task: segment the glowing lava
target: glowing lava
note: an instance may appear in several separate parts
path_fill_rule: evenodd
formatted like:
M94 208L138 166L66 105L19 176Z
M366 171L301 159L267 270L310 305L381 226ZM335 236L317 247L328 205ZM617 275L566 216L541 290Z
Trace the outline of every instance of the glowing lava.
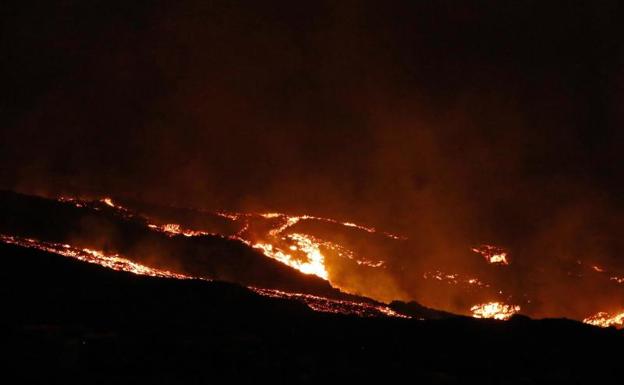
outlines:
M313 274L328 281L329 276L326 266L326 260L323 250L333 252L338 256L350 259L360 265L376 268L383 266L383 261L361 258L357 258L352 251L335 243L323 240L307 234L299 233L286 234L287 230L303 220L311 220L341 225L370 233L378 233L391 239L400 240L405 240L405 237L385 232L380 232L373 228L350 222L342 222L334 219L305 215L294 216L281 213L235 213L217 212L216 215L235 221L243 222L240 230L234 235L226 237L237 240L261 251L264 255L287 265L305 274ZM224 237L223 235L210 233L203 231L184 228L179 224L173 223L160 224L151 219L141 215L137 215L122 206L118 205L109 197L104 197L97 201L116 210L122 217L143 220L149 228L166 234L170 236L182 235L188 237L211 235ZM258 239L256 235L247 234L252 220L260 218L275 220L275 225L270 228L264 237ZM89 202L66 197L60 197L59 201L71 203L80 208L85 207ZM94 210L101 209L95 205Z
M333 299L314 295L298 293L292 293L271 289L252 288L251 290L264 296L288 299L295 299L303 302L312 309L316 311L330 313L354 315L362 317L380 317L384 316L400 318L411 318L411 317L398 313L384 305L372 304L367 303Z
M182 228L182 226L178 224L168 223L170 224L158 225L152 224L148 224L148 227L164 233L170 236L182 235L188 237L200 236L211 235L215 235L210 233L202 231L186 229Z
M430 279L444 282L448 284L456 285L461 284L479 287L490 287L490 285L481 281L476 278L466 278L457 273L453 274L444 273L436 270L437 271L427 272L423 274L423 279Z
M491 318L499 320L507 320L510 318L520 310L520 306L516 305L509 305L498 302L490 302L476 305L471 308L472 313L473 317L478 318Z
M624 284L624 279L623 277L619 277L613 276L615 277L610 277L610 280L615 282L619 284Z
M153 268L134 262L117 254L108 254L102 251L85 248L79 248L66 244L48 242L27 238L0 234L0 242L39 250L56 254L119 271L129 272L135 274L162 278L183 279L198 279L210 282L210 279L199 277L193 277L165 270ZM301 301L314 311L358 316L363 317L384 317L407 318L411 317L396 312L382 304L341 300L300 293L291 293L278 290L249 287L254 292L265 297L278 298Z
M376 233L393 240L405 240L401 236L379 231L373 227L364 226L351 222L344 222L333 219L307 215L289 215L275 212L263 213L238 213L216 212L218 216L240 224L239 230L233 235L226 236L215 234L210 235L225 237L240 241L258 250L268 257L276 260L305 274L315 275L330 282L330 275L327 268L327 254L349 259L360 265L372 268L383 268L385 262L354 255L355 253L339 244L312 236L301 232L293 232L291 228L303 221L316 221L338 225L370 233ZM172 236L183 235L189 237L205 235L209 234L202 231L187 229L176 223L159 223L148 217L137 214L113 202L112 198L103 198L98 201L119 211L120 216L143 220L149 228ZM443 273L438 271L423 274L425 278L439 281L453 285L459 285L469 288L489 288L490 284L483 282L475 277L468 277L453 273ZM507 319L521 308L496 302L487 304L477 305L471 309L473 316L483 318ZM308 304L311 308L321 311L331 311L345 307L345 303L331 302L302 294L283 293L276 291L263 291L259 294L274 296L294 296ZM509 264L506 251L496 246L483 245L471 250L481 255L490 263L505 265ZM353 306L349 305L349 312L357 313L385 313L392 315L391 310L387 308L374 310L368 308L364 310L354 310ZM87 203L70 199L63 199L76 204L86 205ZM257 223L262 229L260 233L256 229ZM348 312L345 310L336 310L336 312Z
M281 262L306 274L313 274L328 281L329 276L326 266L326 258L322 250L331 250L339 256L354 260L358 264L373 267L381 267L384 263L380 261L373 261L366 259L356 258L353 252L335 243L316 238L308 234L298 233L285 234L287 230L303 220L313 220L350 227L371 233L377 233L376 229L347 222L342 222L332 219L306 215L298 216L292 216L280 213L247 214L239 213L217 213L223 217L235 221L244 220L244 226L234 237L259 250L266 256ZM253 240L243 235L249 227L249 222L255 215L267 219L276 220L276 224L267 233L265 239L259 240ZM392 239L405 239L396 235L385 233L381 234Z
M295 258L290 254L284 252L278 248L274 248L272 244L268 243L257 243L253 245L253 247L261 250L263 254L269 257L281 262L306 274L313 274L327 280L328 278L328 274L324 262L324 257L315 245L307 244L304 252L306 252L307 260L299 260Z
M205 214L218 216L234 223L222 234L209 233L198 229L186 228L182 225L142 214L121 206L111 198L106 197L92 201L80 200L73 198L59 198L60 201L70 203L81 209L108 210L128 220L140 221L153 230L172 237L179 236L193 237L209 235L236 240L254 248L266 256L280 262L305 274L315 275L348 292L349 288L337 283L332 283L332 264L338 258L348 259L361 266L374 269L391 269L395 266L386 266L384 262L378 258L364 258L353 250L333 241L307 233L303 230L309 223L314 229L318 222L345 227L348 235L356 231L379 235L394 240L404 240L408 238L380 231L374 227L309 215L291 215L277 212L259 213L218 212ZM482 303L473 306L468 314L478 318L508 319L520 310L520 306L503 303L517 301L520 296L501 298L502 291L491 277L477 277L474 272L460 273L450 270L445 271L432 269L418 274L430 283L447 285L456 292L462 290L472 294L479 290L487 293L487 299L500 298L497 302ZM490 265L503 268L513 262L508 251L492 244L483 244L470 248ZM616 284L624 284L624 280L618 272L610 272L601 266L588 264L587 268L603 277L612 286ZM606 325L617 325L622 319L622 315L600 313L586 319L587 323ZM334 302L330 304L302 295L297 298L307 303L311 307L330 311L341 306ZM87 251L81 250L79 254L94 258ZM469 304L482 300L483 296L478 296ZM287 296L272 291L271 296ZM523 301L531 303L530 298L525 295ZM531 305L527 305L526 311L531 312Z
M624 311L618 313L614 313L600 312L594 315L584 319L583 322L589 324L596 326L603 327L611 327L611 326L620 328L624 327Z
M191 277L171 272L166 270L156 269L139 264L117 254L107 254L101 251L85 248L77 248L70 245L50 242L46 242L28 238L4 235L0 235L0 241L7 243L29 248L32 248L73 258L86 262L100 265L115 270L128 272L140 275L144 275L164 278L191 279Z
M501 248L496 246L488 245L484 244L476 248L472 248L471 250L485 258L488 263L494 264L509 265L509 262L507 258L507 252Z

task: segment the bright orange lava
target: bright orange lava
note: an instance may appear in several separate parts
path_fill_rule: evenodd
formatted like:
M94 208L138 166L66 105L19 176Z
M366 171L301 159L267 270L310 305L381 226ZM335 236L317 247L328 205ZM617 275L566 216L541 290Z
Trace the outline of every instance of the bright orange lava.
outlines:
M326 266L326 257L323 250L331 250L340 256L354 260L358 264L373 267L381 267L384 262L356 258L353 252L335 243L323 240L307 234L299 233L286 233L287 230L303 220L313 220L336 224L357 229L371 233L377 233L376 229L348 222L342 222L332 219L306 215L298 216L292 216L280 213L247 214L239 213L219 213L219 215L234 221L242 220L246 222L241 231L237 234L236 238L259 250L266 256L281 262L306 274L313 274L328 281L329 275ZM266 239L258 240L253 240L242 235L249 226L249 218L257 215L266 219L273 219L277 222L267 233ZM394 239L406 239L399 236L387 233L381 233L385 236Z
M488 245L483 244L479 247L470 249L475 253L479 254L485 258L488 263L494 264L509 265L509 262L507 258L507 252L501 248L496 246Z
M395 240L405 240L405 237L380 231L375 228L338 220L308 215L290 215L276 212L262 213L235 213L219 212L215 214L233 221L241 224L235 235L226 236L185 228L175 223L158 223L149 218L127 209L114 202L112 198L106 197L94 202L85 201L74 198L61 197L59 201L71 203L79 208L91 207L96 210L111 209L125 218L140 218L150 229L172 236L183 236L190 237L210 235L234 239L258 250L263 254L305 274L315 275L326 280L330 280L330 273L327 268L327 256L348 258L358 264L372 268L384 268L384 261L363 258L342 245L294 230L296 225L306 220L330 223L371 233L376 233ZM452 272L443 272L435 270L423 274L423 279L440 281L446 284L462 286L469 288L491 288L491 284L472 276L465 276ZM481 318L508 319L520 310L520 306L505 304L501 302L490 302L475 305L469 310L474 317ZM500 266L510 265L509 252L500 247L488 244L482 244L469 250L479 255L489 264ZM623 314L610 314L601 312L593 316L586 318L584 322L601 326L622 326ZM611 274L601 266L589 265L593 271L605 275L607 279L617 284L624 284L624 278ZM260 223L264 226L269 225L268 229L264 228L259 234L254 227L259 219L269 220ZM86 258L86 249L76 253ZM121 257L112 255L103 257Z
M498 302L490 302L476 305L470 308L475 318L491 318L499 320L506 320L510 318L520 310L520 306L516 305L509 305Z
M251 290L264 296L289 299L296 299L306 303L312 309L316 311L332 313L356 315L362 317L373 317L386 316L400 318L410 318L410 317L396 312L387 306L371 304L367 303L333 299L309 294L284 292L279 290L255 288L252 287Z
M0 241L10 244L18 245L24 247L33 248L74 258L85 262L92 263L116 270L128 272L140 275L145 275L164 278L191 279L192 277L164 270L148 267L132 261L117 254L107 254L101 251L84 248L77 248L70 245L50 242L46 242L33 239L4 235L0 235Z
M613 326L619 328L624 327L624 311L618 313L614 313L600 312L590 317L584 319L583 322L589 324L596 326L605 327L609 327Z
M342 222L329 218L325 218L307 215L292 216L281 213L250 214L246 213L228 213L220 212L216 214L233 221L241 220L245 223L241 230L234 236L229 237L243 242L252 247L261 251L264 255L287 265L305 274L313 274L328 281L329 276L325 263L326 259L322 249L332 250L339 256L354 260L357 264L372 267L379 267L383 265L383 261L373 261L366 259L356 258L353 252L335 243L319 239L307 234L297 233L285 234L285 231L303 220L315 220L354 228L371 233L378 233L375 228L363 226L350 222ZM267 234L267 239L261 240L254 240L243 235L249 226L249 219L256 215L268 219L277 219L275 227L271 228ZM183 235L188 237L208 235L219 236L219 235L197 230L186 229L176 223L158 224L148 222L148 227L172 236ZM131 216L130 211L114 202L112 198L106 197L98 200L106 205L117 210L124 216ZM74 203L78 207L83 207L84 203L72 198L63 197L58 200ZM381 232L386 237L397 240L406 238L393 234Z
M189 276L165 270L153 268L134 262L117 254L108 254L104 252L87 248L79 248L66 244L40 241L34 239L0 234L0 242L31 248L60 255L95 264L115 270L129 272L135 274L164 278L183 279L198 279L210 282L210 279ZM266 289L250 287L249 289L260 295L267 297L288 299L301 301L314 311L371 317L382 317L411 318L394 311L387 306L379 304L332 299L303 293L292 293L271 289Z

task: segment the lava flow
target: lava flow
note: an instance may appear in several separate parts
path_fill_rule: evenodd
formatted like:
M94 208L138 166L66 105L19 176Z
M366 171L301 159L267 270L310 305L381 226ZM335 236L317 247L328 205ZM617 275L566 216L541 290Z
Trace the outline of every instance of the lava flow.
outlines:
M229 220L243 222L241 229L232 238L240 240L254 248L259 250L266 256L285 264L306 274L312 274L326 280L330 278L326 266L326 258L322 249L330 251L354 261L358 264L374 268L383 267L383 261L373 261L357 258L352 251L336 243L320 239L308 234L296 232L288 233L289 229L302 221L311 220L340 225L372 233L377 233L377 229L348 222L342 222L332 219L306 215L294 216L278 213L251 214L247 213L218 213L218 215ZM255 289L259 293L265 295L304 299L311 308L321 311L349 312L361 315L370 312L396 316L397 314L385 306L372 308L368 305L361 308L352 304L310 295L287 293L275 290ZM471 308L472 316L478 318L491 318L499 320L507 320L521 308L492 301L491 303L476 305ZM457 285L462 284L469 286L487 288L491 286L474 277L464 278L457 274L445 274L438 271L422 275L426 279L434 279ZM498 247L487 244L471 250L484 256L487 261L494 264L508 264L506 251ZM248 234L252 221L258 217L274 221L263 240L253 240ZM178 224L157 225L150 223L149 227L169 234L191 236L208 234L200 231L184 229ZM121 208L127 213L126 209L114 204L110 198L100 200L112 208ZM382 231L383 235L394 240L404 240L407 238ZM345 311L345 303L349 304L349 311Z
M374 235L373 242L389 242L401 252L409 251L411 245L406 237L380 231L373 227L310 215L292 215L281 213L244 213L228 212L206 213L193 211L214 218L225 219L227 223L235 224L226 231L216 228L174 223L176 216L161 218L157 215L138 213L119 204L111 198L106 197L95 201L80 200L73 198L59 198L60 201L73 204L78 208L100 210L113 210L118 215L126 219L139 220L151 229L172 237L179 236L191 237L214 236L240 241L265 255L305 274L314 275L328 281L332 286L348 293L361 293L372 298L387 300L406 298L375 296L366 285L351 286L351 280L337 282L332 269L336 262L342 265L348 264L348 271L366 278L355 277L354 281L364 282L367 278L376 283L377 277L389 277L390 281L395 268L387 254L375 258L363 257L361 252L346 246L351 236L362 238L362 232ZM469 303L476 304L468 308L453 308L449 310L479 318L506 320L521 310L532 316L533 295L507 288L504 277L512 277L517 264L513 264L508 250L491 244L483 244L466 250L477 254L488 264L498 268L457 272L448 270L448 266L431 266L418 273L425 288L422 292L438 293L442 296L460 295ZM600 312L592 316L580 312L574 317L596 326L622 326L622 315ZM322 305L323 301L297 294L265 291L259 294L274 296L297 296L311 307L317 309L330 308L337 309L344 305L333 302L331 306ZM624 280L618 273L610 273L607 269L597 265L587 264L607 285L621 284ZM579 272L569 275L583 280L583 273ZM601 308L592 308L591 313L595 313ZM335 232L342 235L330 239ZM380 250L384 249L374 247L369 250ZM337 262L341 258L349 262ZM385 313L378 309L374 313Z
M471 308L471 310L473 313L473 317L478 318L491 318L499 320L506 320L510 318L515 314L520 311L520 306L516 305L511 305L505 304L498 302L490 302L476 305Z
M453 274L444 273L440 271L435 271L431 272L427 272L423 274L423 279L432 279L444 282L451 285L464 285L478 287L490 287L490 284L483 282L476 278L466 278L457 273Z
M385 316L401 318L410 318L409 316L398 313L384 305L375 305L367 303L333 299L324 297L307 294L286 292L272 289L250 288L255 292L264 296L288 299L294 299L304 302L312 309L316 311L330 313L356 315L362 317L374 317Z
M223 217L235 221L241 221L245 223L235 237L260 250L267 256L281 262L306 274L313 274L328 281L329 275L325 263L326 258L323 249L334 252L341 257L354 260L357 264L375 268L383 266L383 261L357 258L352 251L336 243L320 239L308 234L298 233L285 234L287 230L302 221L309 220L335 224L356 229L370 233L379 233L375 228L363 226L350 222L342 222L329 218L325 218L307 215L295 216L278 213L251 214L247 213L218 213ZM264 240L254 240L245 236L250 226L250 222L255 217L260 217L267 219L274 220L276 224L267 232ZM380 232L383 236L395 240L405 240L405 237L385 232Z
M606 327L624 327L624 311L618 313L614 313L600 312L594 315L583 320L584 323L590 324L595 326Z
M479 247L470 249L475 253L479 254L485 258L488 263L494 264L509 265L509 262L507 258L507 252L501 248L496 246L488 245L484 244Z
M0 234L0 242L52 253L109 268L114 270L127 272L135 274L155 277L187 280L192 278L210 282L210 279L202 277L194 277L165 270L153 268L134 262L129 259L118 254L109 254L102 251L85 248L78 248L71 245ZM261 296L301 301L314 311L358 316L363 317L383 317L410 318L410 317L396 312L382 304L341 300L301 293L291 293L278 290L250 287L248 288Z
M188 237L200 236L207 235L216 235L207 232L196 230L185 229L180 226L182 225L169 223L162 225L148 224L148 227L172 236L178 235L182 235Z
M253 245L254 248L259 249L267 256L281 262L306 274L313 274L326 280L328 279L328 273L325 267L325 259L318 246L311 242L303 236L298 236L297 246L291 246L290 250L295 251L300 250L306 254L307 260L303 261L294 258L290 253L286 253L277 248L274 248L272 244L268 243L257 243ZM298 234L289 237L294 240Z
M46 242L33 239L0 234L0 241L8 244L12 244L28 248L32 248L73 258L86 262L96 264L119 271L123 271L141 275L165 278L188 279L193 278L184 275L164 270L152 268L144 265L139 264L117 254L108 254L101 251L84 248L77 248L70 245L51 242Z
M404 240L408 238L386 232L380 232L374 228L361 225L350 222L341 222L334 219L307 215L295 216L279 213L231 213L219 212L215 214L232 221L242 223L240 230L231 235L224 235L186 228L177 223L160 223L144 215L137 215L130 210L116 203L109 197L104 197L97 201L113 209L124 218L134 218L138 217L147 222L147 227L172 236L179 235L190 237L207 235L218 236L224 236L241 241L250 246L261 251L264 255L287 265L305 274L313 274L328 281L329 276L326 266L326 258L325 253L329 251L340 257L349 259L360 265L376 268L383 266L383 261L357 257L354 252L334 242L327 241L305 233L293 233L285 234L287 230L299 223L306 220L333 224L355 229L369 233L376 233L393 240ZM261 239L248 233L251 223L258 218L273 221L274 224ZM71 203L80 208L88 206L89 202L69 197L61 197L58 201Z

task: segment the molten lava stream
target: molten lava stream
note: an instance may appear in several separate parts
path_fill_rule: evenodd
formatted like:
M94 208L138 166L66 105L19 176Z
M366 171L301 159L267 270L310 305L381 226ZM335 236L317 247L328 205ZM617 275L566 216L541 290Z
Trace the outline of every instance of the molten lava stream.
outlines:
M358 264L377 269L385 264L381 261L372 261L358 257L350 250L338 244L320 239L308 234L297 232L288 233L294 226L302 221L311 220L341 225L370 233L378 233L395 240L404 240L408 238L388 233L381 232L374 228L337 220L307 215L296 216L279 213L228 213L218 212L214 214L234 222L242 222L240 229L235 235L225 235L184 228L180 224L170 223L159 224L149 217L137 214L106 197L92 202L63 197L59 201L73 204L79 208L91 208L99 211L103 207L115 210L121 217L129 219L141 219L151 229L172 236L180 235L190 237L209 235L235 239L261 251L264 255L287 265L305 274L315 275L328 281L330 277L326 265L326 256L324 250L333 252L338 256L350 259ZM117 255L107 255L98 251L86 249L77 249L70 246L48 243L38 243L39 248L120 270L129 271L134 273L175 278L193 278L140 265ZM519 311L520 306L494 301L473 305L470 310L473 317L506 320ZM475 277L464 277L454 273L444 273L438 270L423 274L423 279L439 281L451 285L463 285L474 288L491 288L490 284ZM510 265L509 253L501 247L487 244L483 244L470 250L480 256L489 264L503 267ZM624 312L601 312L586 318L582 321L592 325L606 327L611 326L624 327ZM262 295L289 297L296 296L314 309L321 311L331 311L340 307L337 302L332 304L300 294L296 294L258 291ZM2 241L33 247L38 241L20 239L8 236L2 236ZM258 219L264 220L260 238L254 236L250 230L252 221L257 224ZM624 284L624 278L611 274L607 279L617 284ZM600 274L607 274L606 270L599 266L593 265L591 269ZM392 315L392 311L386 308L375 311ZM348 312L358 313L352 309Z
M377 268L383 265L383 261L374 261L355 257L353 252L337 244L314 237L308 234L298 233L285 234L287 230L303 220L312 220L341 225L370 233L378 233L375 228L363 226L350 222L342 222L329 218L325 218L307 215L293 216L280 213L230 213L218 212L214 214L232 221L244 221L240 231L226 237L238 240L259 250L266 256L285 264L305 274L315 275L329 281L329 274L326 267L326 258L320 248L332 250L339 256L354 260L357 264ZM173 223L159 224L149 217L134 214L128 209L115 203L112 198L105 197L97 201L115 210L124 217L139 217L144 220L149 228L171 236L182 235L189 237L209 235L225 237L225 235L183 228L180 224ZM275 221L273 225L268 229L262 240L243 235L250 227L251 218L261 218ZM59 201L72 203L79 207L83 207L89 203L72 198L62 197ZM382 232L383 236L397 240L406 238L393 234Z
M493 264L505 265L509 265L508 254L505 250L499 247L485 244L478 247L472 248L471 250L476 253L481 255L488 263Z
M48 252L109 268L114 270L128 272L135 274L162 278L183 279L198 279L210 282L210 279L189 276L165 270L153 268L139 264L117 254L108 254L104 252L87 248L79 248L66 244L41 241L33 239L0 234L0 242ZM334 313L364 317L382 317L411 318L396 312L384 305L333 299L302 293L293 293L272 289L250 287L248 288L263 297L280 298L299 301L304 303L311 309L319 312Z
M624 327L624 311L614 313L600 312L590 317L584 319L583 322L589 324L596 326L605 327L615 327L620 328Z
M490 318L498 320L507 320L515 314L521 310L520 306L516 305L510 305L498 302L490 302L488 303L478 304L471 307L473 317L478 318Z
M160 269L152 268L132 261L117 254L107 254L101 251L85 248L77 248L67 244L41 241L33 239L6 235L0 235L0 241L8 244L12 244L24 247L36 249L61 255L67 257L75 258L81 261L96 264L115 270L128 272L140 275L144 275L164 278L187 279L194 279L192 277Z

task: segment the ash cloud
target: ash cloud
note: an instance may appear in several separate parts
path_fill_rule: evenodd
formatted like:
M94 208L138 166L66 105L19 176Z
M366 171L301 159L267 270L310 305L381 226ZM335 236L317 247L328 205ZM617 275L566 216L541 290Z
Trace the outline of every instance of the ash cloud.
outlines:
M468 246L482 242L498 243L510 248L519 265L558 267L561 260L588 259L622 271L622 151L622 48L621 5L616 2L527 2L508 4L492 1L462 3L366 2L273 2L189 1L176 3L69 1L34 5L12 2L3 5L2 116L0 185L36 194L109 194L148 201L212 209L260 210L315 214L366 223L411 237L412 253L387 256L396 267L392 279L400 298L435 296L414 284L416 272L433 262L465 273L480 268L479 262L464 257ZM551 282L538 282L527 289L531 268L511 284L544 296L561 290Z

